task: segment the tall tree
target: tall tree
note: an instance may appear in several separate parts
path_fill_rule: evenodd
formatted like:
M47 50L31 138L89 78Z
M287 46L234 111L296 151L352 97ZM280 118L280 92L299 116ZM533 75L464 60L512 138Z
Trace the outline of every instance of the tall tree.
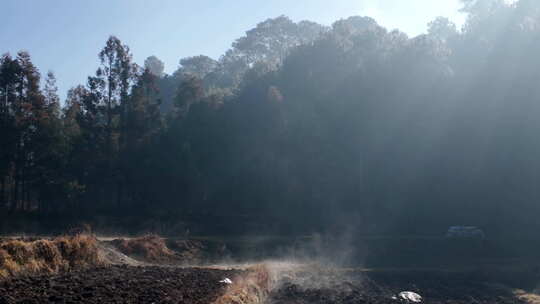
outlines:
M126 114L129 110L129 98L130 88L134 78L136 68L132 61L132 56L128 47L122 44L117 37L111 36L107 41L105 46L99 54L101 66L97 71L95 79L96 89L101 89L104 100L108 146L109 151L111 158L118 149L118 144L113 136L117 138L122 136L114 133L115 130L121 133L125 128ZM118 121L114 121L116 115L118 115Z
M0 202L4 208L12 205L12 189L14 162L16 156L18 132L16 125L15 112L17 93L16 87L22 76L22 70L17 60L13 58L7 53L0 58L0 135L0 146L3 146L0 150L0 187Z
M123 186L123 180L120 168L115 167L116 160L119 155L120 150L124 148L126 143L127 126L128 114L131 110L132 106L129 97L132 85L135 79L137 69L136 65L132 63L132 56L128 47L121 42L117 37L111 36L107 41L105 46L100 52L98 56L100 61L100 65L94 77L89 77L88 84L90 94L85 98L88 108L92 110L97 110L97 119L104 117L105 122L104 127L106 135L106 143L107 173L103 174L107 184L115 190L111 192L116 195L117 205L122 200Z

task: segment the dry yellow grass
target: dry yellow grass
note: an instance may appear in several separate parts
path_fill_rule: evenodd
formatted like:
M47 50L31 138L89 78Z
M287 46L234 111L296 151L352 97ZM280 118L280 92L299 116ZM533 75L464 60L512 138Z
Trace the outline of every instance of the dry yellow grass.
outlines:
M256 265L248 269L249 273L245 276L235 278L232 285L228 289L226 293L215 301L214 304L248 304L264 303L267 297L271 287L271 282L270 273L266 266L262 265Z
M54 273L103 264L98 255L98 242L94 236L82 235L60 237L50 240L25 241L23 240L8 240L0 241L0 278L5 278L13 276L22 275L44 273Z
M535 293L529 293L523 290L518 290L520 289L516 290L515 289L514 293L518 299L528 304L540 304L540 295L539 295Z

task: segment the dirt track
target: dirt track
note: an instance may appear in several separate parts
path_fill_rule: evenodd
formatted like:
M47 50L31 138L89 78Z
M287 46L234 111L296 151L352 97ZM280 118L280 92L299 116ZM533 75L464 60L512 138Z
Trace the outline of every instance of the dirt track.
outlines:
M227 277L232 279L241 271L188 268L173 268L153 266L140 267L126 266L110 266L91 270L74 272L60 275L12 279L4 282L0 282L0 303L101 303L190 303L205 304L211 303L224 292L227 285L219 281Z

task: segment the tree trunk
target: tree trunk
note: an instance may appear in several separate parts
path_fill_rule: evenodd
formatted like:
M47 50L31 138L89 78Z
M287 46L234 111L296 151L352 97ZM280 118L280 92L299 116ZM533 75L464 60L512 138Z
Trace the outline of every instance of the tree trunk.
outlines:
M19 203L19 181L17 177L17 173L15 173L14 181L14 185L12 191L13 202L12 203L12 211L17 211Z
M121 209L120 208L122 207L123 195L123 184L121 180L119 179L118 178L117 187L117 208Z
M23 212L26 211L26 205L27 203L25 197L26 199L26 195L27 187L25 179L26 177L25 171L26 171L24 167L23 168L21 171L21 193L20 198L21 204L21 208Z
M21 184L21 193L20 197L21 205L21 209L23 212L26 211L26 202L25 198L26 194L26 184L24 178L24 172L22 173Z
M5 198L5 191L6 177L4 176L2 176L0 180L0 206L1 204L2 208L6 208L7 206L7 202Z
M31 197L31 190L29 187L28 181L24 180L24 193L25 209L26 211L30 211L32 206Z

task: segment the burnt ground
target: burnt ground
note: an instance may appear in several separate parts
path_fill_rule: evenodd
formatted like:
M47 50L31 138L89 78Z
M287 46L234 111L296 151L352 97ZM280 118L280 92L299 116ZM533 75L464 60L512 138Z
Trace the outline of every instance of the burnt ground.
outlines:
M25 277L8 280L0 283L0 303L106 303L167 303L206 304L211 303L225 291L227 285L219 282L225 278L234 278L241 271L192 268L179 268L152 266L124 266L105 267L50 276Z
M423 297L422 303L441 304L492 304L531 303L519 298L512 288L483 277L462 273L426 272L377 272L369 273L351 271L345 274L332 272L320 273L307 272L284 280L279 287L272 291L270 295L269 304L308 304L354 303L387 304L408 303L391 298L402 291L414 291Z

